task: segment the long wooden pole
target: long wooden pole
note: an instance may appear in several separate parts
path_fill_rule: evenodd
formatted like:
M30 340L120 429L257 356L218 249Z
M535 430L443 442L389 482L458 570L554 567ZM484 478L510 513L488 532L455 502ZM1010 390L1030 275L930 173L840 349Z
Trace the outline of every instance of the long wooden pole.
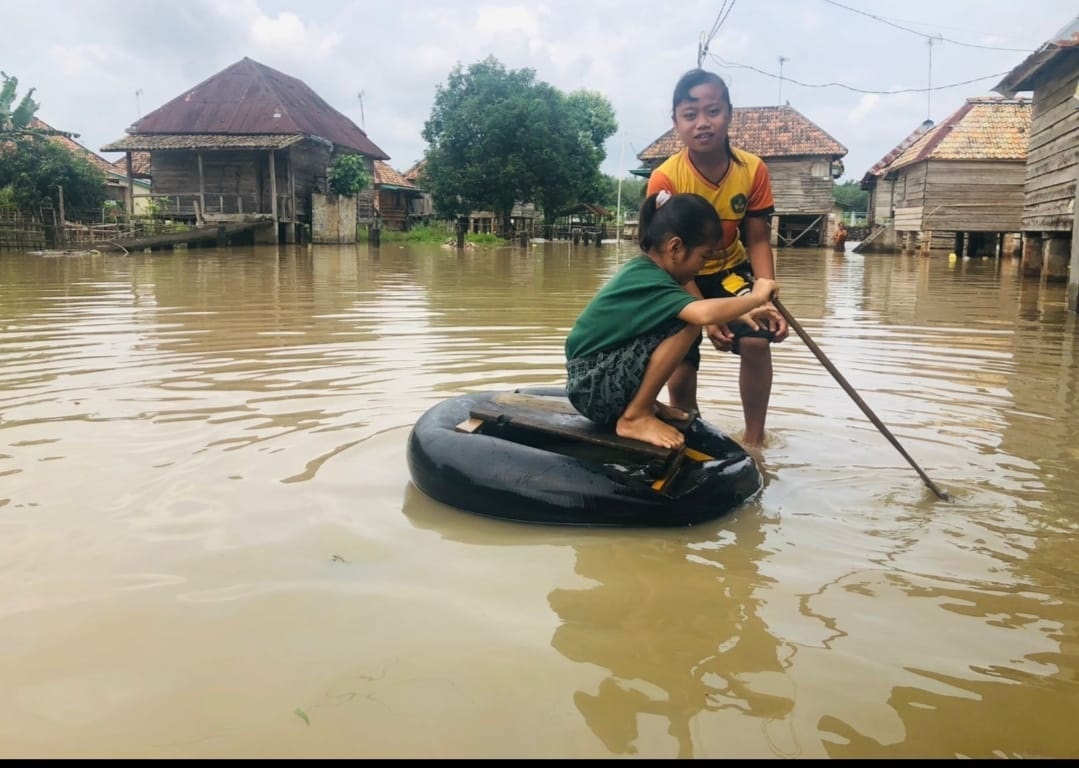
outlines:
M901 445L884 424L869 407L780 301L773 296L772 303L807 346L876 427L892 444L916 471L926 485L939 499L950 500L949 495L935 484Z

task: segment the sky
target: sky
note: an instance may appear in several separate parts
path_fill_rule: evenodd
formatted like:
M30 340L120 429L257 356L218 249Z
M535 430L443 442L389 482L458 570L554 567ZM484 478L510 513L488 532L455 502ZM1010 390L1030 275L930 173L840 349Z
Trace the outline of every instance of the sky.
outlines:
M492 55L508 70L526 69L566 94L582 88L602 94L612 105L620 128L607 143L602 172L623 177L640 164L636 155L671 127L671 94L679 76L699 63L727 80L735 106L764 106L788 103L847 148L843 181L856 180L927 118L939 123L972 97L990 95L1000 79L1074 19L1074 9L1060 0L842 0L681 0L675 3L593 0L532 0L528 2L255 0L205 0L122 2L115 0L0 0L0 70L18 79L18 97L33 87L39 118L56 128L79 133L78 142L113 161L123 155L99 152L138 119L245 56L301 80L367 132L400 172L421 159L426 145L421 134L437 93L457 64L465 68Z

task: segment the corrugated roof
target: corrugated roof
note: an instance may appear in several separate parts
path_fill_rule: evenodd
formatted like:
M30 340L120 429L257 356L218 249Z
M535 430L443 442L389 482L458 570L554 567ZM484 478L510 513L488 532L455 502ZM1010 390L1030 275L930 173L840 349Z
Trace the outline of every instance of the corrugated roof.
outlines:
M733 145L764 158L816 155L839 157L846 155L848 150L825 131L789 105L779 106L749 107L734 107L729 133ZM643 161L661 161L681 150L684 146L672 127L636 156Z
M364 131L343 114L334 109L303 82L248 58L248 56L207 79L137 121L127 132L133 136L162 135L254 136L261 135L307 136L319 138L377 159L387 160L389 156L371 141ZM150 149L144 146L120 146L128 140L123 139L102 149Z
M163 135L137 134L119 140L102 147L102 151L155 150L230 149L281 149L304 140L304 135L259 134L255 135L198 134L167 134Z
M1071 61L1071 66L1076 66L1079 61L1079 14L1049 40L1017 66L994 87L994 91L1009 97L1020 91L1032 91L1039 85L1040 75L1051 65Z
M963 106L939 124L922 135L886 167L887 173L924 160L982 160L1025 161L1027 156L1031 117L1031 102L1027 99L1005 99L1001 97L976 97L967 99Z

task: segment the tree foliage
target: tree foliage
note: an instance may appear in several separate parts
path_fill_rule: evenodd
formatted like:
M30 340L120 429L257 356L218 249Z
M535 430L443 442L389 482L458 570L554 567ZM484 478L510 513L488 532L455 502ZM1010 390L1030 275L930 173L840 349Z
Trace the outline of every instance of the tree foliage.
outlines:
M508 70L493 56L465 68L459 64L450 73L445 84L437 87L432 112L422 131L428 145L424 177L438 211L448 215L461 215L477 209L491 210L506 221L516 202L537 202L549 222L572 201L595 199L603 187L599 167L605 157L604 141L618 130L613 109L602 95L582 89L567 95L536 79L534 69Z
M849 180L840 184L836 184L833 188L833 199L837 202L845 206L848 210L861 211L867 210L868 200L868 192L860 188L859 182Z
M0 190L4 190L4 198L27 212L58 202L59 188L63 189L66 209L71 210L100 207L105 198L105 177L98 169L48 137L53 136L78 136L71 133L33 127L32 122L39 105L32 97L35 89L31 88L16 102L18 79L0 71L3 80L0 90Z
M0 76L3 80L0 90L0 137L7 135L18 134L28 130L35 113L40 105L32 99L35 89L31 88L23 96L16 106L15 102L18 79L0 71Z
M329 188L335 194L345 196L352 196L371 186L372 181L362 156L357 154L344 154L338 156L331 166L328 177Z
M62 187L66 209L70 211L100 207L105 199L105 178L102 172L85 160L74 155L51 139L39 136L33 136L7 142L0 150L0 188L9 187L16 206L24 211L34 211L43 206L55 205L58 201L58 188Z

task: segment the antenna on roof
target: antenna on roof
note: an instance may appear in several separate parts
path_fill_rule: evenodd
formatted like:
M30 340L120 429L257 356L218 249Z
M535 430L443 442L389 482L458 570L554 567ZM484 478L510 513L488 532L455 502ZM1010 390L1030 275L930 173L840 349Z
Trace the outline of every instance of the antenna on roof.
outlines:
M782 105L782 95L783 73L783 63L790 60L790 59L781 55L778 57L779 69L779 92L777 102L778 105Z
M358 98L360 103L361 119L361 129L365 131L365 119L363 103L363 99L365 94L365 90L360 90L358 93Z
M137 118L141 120L141 110L139 98L142 92L141 88L135 90L136 108L137 114Z
M931 119L931 106L932 84L932 48L934 41L943 42L942 34L927 37L928 49L928 71L927 94L927 120Z

